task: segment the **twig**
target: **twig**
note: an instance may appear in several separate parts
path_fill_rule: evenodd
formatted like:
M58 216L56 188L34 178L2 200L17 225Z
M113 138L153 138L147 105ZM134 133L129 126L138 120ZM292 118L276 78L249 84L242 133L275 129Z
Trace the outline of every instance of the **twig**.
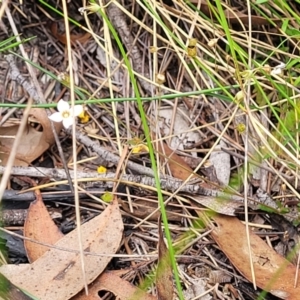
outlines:
M10 69L10 75L11 79L15 81L25 89L28 93L31 98L37 103L42 103L42 101L41 101L38 93L34 85L29 82L20 72L17 66L16 67L14 56L11 54L5 56L5 60L9 63Z
M138 47L134 44L134 39L128 26L126 21L126 17L122 10L114 3L110 3L107 8L107 13L110 20L113 25L117 31L123 43L130 54L132 59L133 68L136 73L141 75L143 74L148 79L150 79L150 74L149 69L147 64L145 64L144 60ZM150 83L145 80L140 76L137 77L141 85L148 95L153 95L153 89Z
M222 200L227 204L231 201L243 203L243 196L210 188L202 184L184 184L184 181L173 178L161 178L160 183L162 190L172 193L179 190L182 193L186 194L182 196L193 200L209 208L207 196L218 200L220 206L222 206ZM65 180L67 176L64 169L59 169L27 167L13 167L11 170L11 175L19 176L24 175L37 178L48 177L57 180ZM99 174L96 172L77 172L77 177L80 182L88 182L88 188L92 188L95 184L99 190L99 188L113 188L116 177L116 173ZM123 174L117 179L123 184L137 186L144 188L151 187L151 190L155 191L156 184L154 178L148 176ZM278 207L276 203L267 193L260 189L258 189L256 193L252 198L248 197L248 205L254 210L260 209L259 204L267 206L277 211ZM290 213L282 215L290 222L298 218L297 213ZM0 165L0 175L3 174L6 168ZM74 172L70 171L71 178L74 178ZM204 196L203 199L200 197L192 197L198 195ZM47 184L49 185L53 185L57 183Z
M93 141L88 137L77 131L76 134L76 138L78 142L84 145L90 149L93 152L97 153L100 159L101 159L100 164L106 167L109 163L113 163L116 167L118 165L120 158L118 155L114 154L108 150L101 148L98 144L98 143ZM138 173L139 174L143 174L152 177L154 176L153 170L147 167L145 167L141 165L128 160L126 165L128 169L129 169Z
M4 209L6 209L10 208L9 202L11 201L26 202L30 202L36 200L36 197L35 192L31 191L20 193L20 191L14 190L5 190L2 199L2 201L6 201L6 205L3 205ZM69 191L66 191L62 190L60 191L56 191L42 192L41 194L44 202L45 201L68 201L68 200L73 202L74 198L73 194ZM94 195L98 196L102 194L104 190L98 188L96 189L88 189L79 193L80 198L87 198L87 192Z
M64 169L60 169L27 167L13 167L11 170L11 175L20 176L24 176L26 173L26 176L41 178L48 177L55 180L66 180L66 173ZM112 188L113 184L116 179L116 174L114 173L100 174L96 172L83 172L77 171L77 177L81 182L86 181L91 182L92 180L97 182L97 186ZM164 190L173 191L173 192L178 189L185 192L193 194L197 194L199 187L198 185L188 184L184 185L180 188L184 181L173 178L161 178L161 185ZM129 183L142 184L140 185L155 187L155 182L154 178L146 176L136 175L123 174L120 178L121 182L131 184ZM4 172L6 168L0 165L0 175ZM70 169L70 174L71 178L74 178L74 172Z
M184 181L173 178L161 178L160 183L163 190L174 192L178 190L182 193L187 193L191 195L199 195L213 197L226 201L238 201L243 202L243 197L236 194L206 187L205 184L183 184ZM24 175L28 176L41 178L42 177L48 177L57 180L66 180L66 173L64 169L59 169L27 167L13 167L11 170L11 175L20 176ZM77 178L82 182L96 182L97 186L104 188L113 188L114 181L116 180L116 173L99 174L96 172L84 172L77 172ZM124 174L120 176L120 183L131 185L139 185L145 187L151 187L155 188L155 180L151 177L140 175ZM257 205L257 202L268 206L277 209L278 207L273 199L266 193L259 188L253 199L249 198L253 207ZM0 175L5 171L5 167L0 166ZM70 171L71 178L74 178L74 172Z

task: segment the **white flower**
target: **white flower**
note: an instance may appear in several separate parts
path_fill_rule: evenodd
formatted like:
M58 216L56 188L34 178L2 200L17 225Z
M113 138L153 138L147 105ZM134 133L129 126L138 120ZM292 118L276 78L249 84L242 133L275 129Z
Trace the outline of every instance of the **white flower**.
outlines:
M282 72L285 67L286 67L286 63L285 65L282 61L279 65L275 66L273 70L271 71L271 75L278 75L278 76L282 75Z
M49 118L51 120L55 122L62 122L64 127L67 129L72 125L76 116L80 115L81 112L83 112L83 106L81 105L75 105L74 108L74 116L73 113L71 106L70 108L70 104L62 99L58 102L57 106L58 112L53 113Z

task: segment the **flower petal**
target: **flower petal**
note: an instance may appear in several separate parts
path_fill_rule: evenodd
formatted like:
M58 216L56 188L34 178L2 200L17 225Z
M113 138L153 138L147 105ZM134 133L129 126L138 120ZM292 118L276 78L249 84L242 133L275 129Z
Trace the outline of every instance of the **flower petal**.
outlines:
M63 122L63 126L67 129L73 124L73 118L71 117L67 118L64 118L62 122Z
M270 74L274 76L275 75L280 75L282 73L282 69L278 68L276 68L272 70Z
M60 112L57 112L53 113L53 114L49 116L49 119L55 122L62 122L63 118L62 114Z
M277 68L284 69L286 66L286 64L282 62L278 65L274 67Z
M60 112L66 111L70 110L70 106L68 102L63 100L62 98L61 101L60 99L57 105L57 110Z
M75 105L74 108L74 116L79 116L83 111L83 106L81 105ZM71 109L72 111L72 108Z

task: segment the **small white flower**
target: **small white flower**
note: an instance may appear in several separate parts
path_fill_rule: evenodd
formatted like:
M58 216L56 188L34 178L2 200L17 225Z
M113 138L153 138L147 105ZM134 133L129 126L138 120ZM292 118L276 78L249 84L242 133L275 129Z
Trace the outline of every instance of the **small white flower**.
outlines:
M280 64L275 67L276 68L284 69L286 66L286 64L282 62Z
M55 122L62 122L64 127L67 129L74 123L74 120L76 116L80 115L81 112L83 112L83 106L81 105L75 105L74 108L74 116L73 113L72 109L69 104L69 103L62 99L58 102L57 106L58 112L53 113L49 118L51 120Z
M282 72L285 67L286 67L286 63L285 65L282 61L279 65L275 66L273 70L272 70L270 74L274 76L274 75L278 75L278 76L282 75Z

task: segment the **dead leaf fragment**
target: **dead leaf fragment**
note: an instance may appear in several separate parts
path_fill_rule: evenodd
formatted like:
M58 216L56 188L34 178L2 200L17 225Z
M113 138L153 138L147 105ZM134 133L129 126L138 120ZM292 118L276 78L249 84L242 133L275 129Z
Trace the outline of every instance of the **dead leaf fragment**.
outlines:
M251 253L249 253L245 231L245 226L237 218L217 215L213 217L218 226L211 233L213 237L221 249L229 259L233 265L237 268L242 275L250 281L252 280L249 256L252 255L253 262L256 281L257 286L276 295L285 295L281 298L290 300L299 299L300 289L299 285L294 289L294 279L296 272L296 268L288 261L273 250L258 236L250 232Z
M72 298L72 300L98 300L102 299L98 296L98 292L103 291L108 291L114 294L118 299L123 300L141 300L139 299L148 300L157 300L157 298L153 296L148 294L142 290L136 287L127 281L114 274L113 272L105 272L97 279L89 289L89 295L85 295L83 291L78 295Z
M71 43L76 45L76 43L77 41L81 43L82 44L86 42L91 36L91 34L87 32L88 33L82 34L70 34L70 37ZM51 32L53 36L59 40L62 44L66 45L67 43L66 38L66 34L60 34L58 33L57 24L56 22L53 22L50 27Z
M78 235L75 229L70 233L58 241L55 245L58 249L52 248L36 261L25 267L19 267L15 265L4 265L0 267L0 272L3 274L16 285L21 287L40 299L47 300L64 300L69 299L83 289L84 283L82 276L81 265L79 255ZM103 213L81 226L82 234L82 242L84 251L99 255L85 255L85 263L86 279L87 283L91 283L95 278L101 274L116 252L119 246L122 237L123 225L121 216L117 202L115 200L113 204L108 206ZM60 250L58 248L69 249L74 252Z
M257 286L261 288L269 291L275 295L281 295L282 299L293 300L299 298L300 290L300 286L294 287L294 277L296 273L296 268L284 258L279 255L272 249L261 239L256 235L250 232L251 247ZM237 218L233 217L223 216L216 214L212 218L218 225L211 233L216 242L235 267L244 276L250 281L252 280L248 249L245 231L245 227ZM185 180L188 175L188 172L193 173L192 169L186 166L186 174L177 176L180 179ZM233 204L233 209L229 207L229 212L234 212L235 206ZM198 212L200 218L202 213ZM216 206L216 208L223 206Z
M28 124L22 135L17 152L14 164L16 166L26 166L45 152L54 142L54 137L52 132L50 120L49 121L46 111L43 109L39 109L35 108L30 111L31 117L41 124L42 128L42 132L37 130ZM10 154L13 144L15 140L14 138L17 133L19 129L19 125L15 125L8 126L0 126L0 158L3 165L6 165L7 160ZM62 123L55 123L55 128L58 133L62 127Z
M24 226L24 236L28 237L34 240L44 243L52 245L61 239L64 235L60 231L53 221L49 214L47 209L44 204L40 191L37 190L35 191L37 199L30 204ZM42 256L49 248L45 246L26 240L25 239L24 244L29 262L33 262Z
M214 167L219 184L224 187L228 186L230 177L231 170L230 165L230 155L227 153L221 150L221 146L222 147L226 148L227 146L225 142L221 140L218 145L211 154L210 157L209 161L211 162Z
M211 298L210 294L206 294L206 287L207 283L204 279L200 278L190 278L189 280L191 284L191 285L188 286L186 290L183 291L185 299L194 299L196 296L196 300L198 296L204 294L200 299L203 300L212 300L212 296Z
M182 158L171 150L166 143L158 143L158 151L161 158L162 159L167 159L173 177L183 180L186 180L192 173L192 177L190 178L197 178L197 175L193 173L193 171L184 160L183 158Z
M183 106L179 106L175 111L174 108L164 107L160 107L156 112L157 116L152 116L154 120L158 119L158 126L164 136L170 136L170 148L183 150L187 147L193 146L195 144L199 143L201 139L199 132L191 130L191 122L188 117L189 111ZM153 127L153 132L158 128ZM196 153L192 153L196 158ZM154 122L156 125L156 121Z
M209 274L209 283L213 284L220 283L230 282L232 278L232 276L223 270L211 270Z

